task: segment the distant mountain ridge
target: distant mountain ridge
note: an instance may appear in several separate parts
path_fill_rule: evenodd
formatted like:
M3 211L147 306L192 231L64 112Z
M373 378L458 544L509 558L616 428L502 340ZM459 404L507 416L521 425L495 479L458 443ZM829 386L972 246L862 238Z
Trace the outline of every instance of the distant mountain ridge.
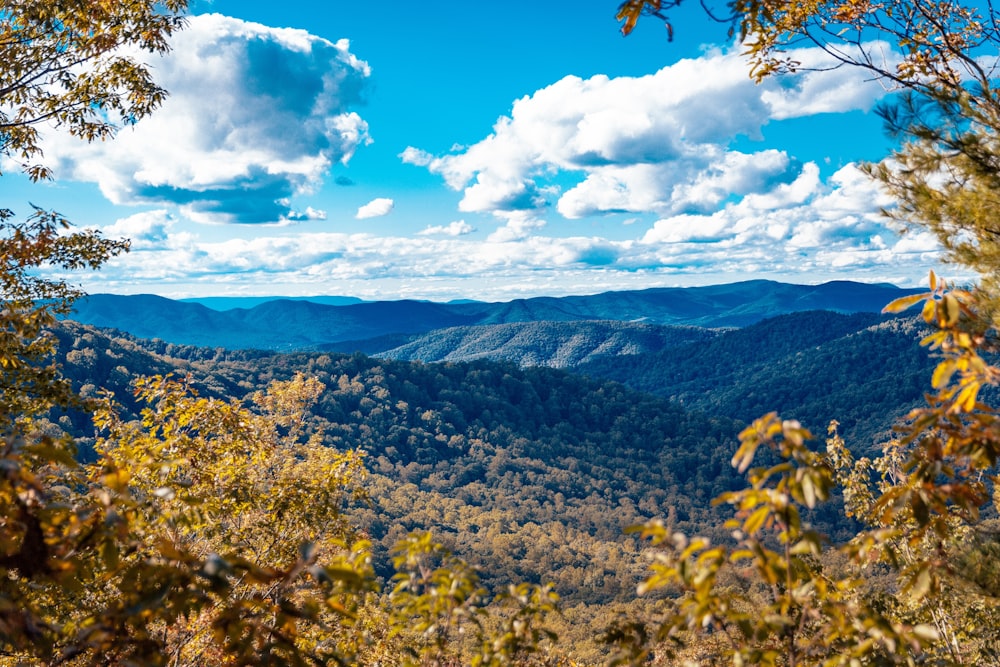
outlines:
M264 296L211 296L207 297L193 297L179 300L186 303L197 303L217 311L224 311L239 308L248 309L271 301L286 300L306 301L329 305L346 305L364 302L361 298L342 296L318 296L296 297Z
M199 303L176 301L152 295L92 295L77 303L71 319L87 324L120 330L142 338L157 338L170 343L235 349L300 350L331 348L351 340L364 350L364 341L395 335L396 346L408 344L399 335L415 335L448 328L533 322L639 322L650 325L693 326L709 328L743 327L776 315L811 310L826 310L844 313L877 312L894 298L921 291L887 285L838 281L815 285L792 285L762 279L714 286L611 292L587 296L539 297L501 303L401 301L367 302L336 305L296 299L270 300L247 309L214 310Z

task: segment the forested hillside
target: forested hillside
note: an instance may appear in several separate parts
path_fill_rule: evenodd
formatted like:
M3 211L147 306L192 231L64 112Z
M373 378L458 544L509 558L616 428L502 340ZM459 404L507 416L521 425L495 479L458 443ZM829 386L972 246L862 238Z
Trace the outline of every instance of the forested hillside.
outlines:
M513 581L553 582L572 622L561 631L583 643L579 655L599 659L601 649L592 641L617 604L635 606L634 591L645 571L644 545L623 533L625 527L663 516L675 530L706 535L723 544L731 539L710 499L741 487L743 479L730 465L742 422L768 398L795 416L815 422L818 434L833 417L843 422L851 445L870 451L873 442L852 439L857 432L888 440L893 419L918 399L927 377L928 357L916 342L923 328L912 320L875 315L810 312L780 316L740 330L713 332L695 328L671 330L683 341L662 352L581 365L595 380L561 370L496 362L418 363L333 353L275 353L191 347L137 339L65 321L56 329L64 371L84 395L95 395L98 386L111 390L128 414L137 414L130 383L141 375L172 373L185 377L205 396L244 396L302 372L325 385L309 423L329 447L364 451L370 476L365 486L369 500L347 510L355 523L375 541L374 564L379 576L391 576L390 549L412 530L431 530L446 547L481 568L485 583L496 590ZM834 540L846 539L857 527L838 513L836 503L809 517ZM92 426L87 415L75 413L62 417L62 425L83 436L84 456ZM647 389L644 393L596 377L602 373Z
M740 487L744 480L730 465L741 424L725 416L607 382L548 368L521 368L511 363L479 362L430 364L376 359L357 354L235 352L143 341L64 321L57 330L64 370L84 395L93 395L98 387L109 388L128 413L137 414L130 383L140 375L172 373L189 377L193 387L205 396L244 396L302 371L325 385L308 426L338 451L363 450L371 474L365 485L369 501L349 508L350 517L375 542L374 565L381 577L391 576L390 549L412 530L431 530L444 545L481 568L485 583L496 590L514 581L553 582L574 622L562 632L590 646L578 655L600 656L594 638L617 604L636 604L633 591L645 572L644 545L623 533L627 526L664 516L675 529L709 535L721 543L730 539L710 499ZM745 373L745 382L758 382L761 368L875 321L874 331L898 329L912 335L912 324L904 320L814 313L780 317L748 331L746 351L770 349L770 353L741 359L738 345L711 347L725 333L691 345L686 360L702 345L712 351L720 384L715 390L723 396L741 391L735 380ZM844 539L854 527L831 507L811 518L834 539ZM90 416L77 413L62 418L63 424L81 435L85 455ZM690 393L691 375L675 375L677 389ZM821 355L836 377L844 361ZM831 403L828 415L841 418Z
M180 356L166 357L145 350L136 342L77 325L64 325L65 372L91 394L96 382L109 388L132 411L130 380L140 375L169 372L190 374L194 386L207 395L242 396L303 371L327 386L314 409L313 429L323 429L325 442L342 450L362 448L375 475L370 508L358 510L363 525L382 546L379 561L386 572L388 547L411 530L429 528L495 578L555 581L559 592L571 601L607 602L630 594L642 569L634 544L623 537L623 527L656 516L674 516L678 525L702 531L716 519L707 499L740 483L728 463L739 426L612 383L588 381L558 370L491 363L425 364L380 360L358 355L306 354L262 355L227 361L195 349L173 349ZM583 567L594 559L609 562L604 574L584 574ZM87 434L86 416L74 415L77 431ZM569 537L550 550L554 533Z
M741 423L732 420L770 397L782 407L816 421L819 434L829 419L840 419L849 432L868 430L888 438L892 418L920 396L920 385L926 381L927 355L915 346L916 324L877 316L806 313L783 316L745 329L720 334L661 355L637 355L632 366L605 365L670 400L556 370L487 362L422 364L329 353L278 354L186 347L112 336L86 326L64 323L60 329L66 374L77 382L85 395L106 386L133 412L129 382L139 374L189 373L194 386L207 395L242 396L300 372L317 377L327 388L315 408L314 428L324 430L326 442L341 449L363 448L375 477L370 508L359 510L363 525L382 545L380 570L386 570L388 546L414 528L433 529L451 546L495 576L532 580L553 579L567 600L597 603L628 595L641 569L634 544L621 536L623 527L656 516L670 516L679 528L704 532L719 519L708 500L740 483L729 463ZM583 574L582 565L595 559L616 563L602 575ZM73 416L77 432L89 432L85 415ZM827 518L826 529L837 535L846 524ZM548 549L554 534L567 536L559 548ZM881 398L874 403L857 400L864 391ZM907 376L887 372L885 368L906 369ZM597 376L597 363L586 367Z
M849 315L815 310L772 318L744 328L726 331L711 339L652 354L610 359L593 359L574 370L597 378L617 380L633 388L667 397L685 407L746 422L771 410L801 421L816 433L822 433L830 419L836 419L852 448L867 455L874 453L892 436L893 421L921 402L925 392L930 389L929 377L934 361L919 344L927 329L923 321L864 313Z
M371 340L364 352L383 358L431 362L440 361L466 361L485 359L509 361L521 366L546 366L558 368L570 368L597 358L653 354L708 340L717 335L718 330L689 326L671 326L615 321L576 321L572 322L532 322L447 328L409 337L405 343L392 347L397 341L385 341L389 344L376 345ZM335 346L345 352L357 349L352 343Z

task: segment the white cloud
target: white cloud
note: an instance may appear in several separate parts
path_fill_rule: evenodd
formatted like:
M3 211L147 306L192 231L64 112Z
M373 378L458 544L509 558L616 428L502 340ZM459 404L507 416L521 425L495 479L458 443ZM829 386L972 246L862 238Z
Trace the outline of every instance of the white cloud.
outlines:
M869 109L884 91L882 85L873 79L871 75L856 67L837 66L823 50L814 48L790 49L786 54L790 59L800 62L800 71L794 76L770 77L766 90L762 91L761 98L770 110L770 117L777 120L827 113L836 113L851 109ZM865 53L872 54L879 53L884 60L879 65L892 72L901 59L887 42L873 41L866 44ZM843 47L845 54L863 60L860 49L856 47Z
M903 266L919 267L918 272L937 261L937 246L920 244L921 253L916 254L904 246L887 247L886 239L898 239L897 234L880 214L879 208L889 203L877 185L852 165L842 168L825 183L819 181L817 166L807 163L796 181L766 196L750 196L729 204L710 214L669 216L659 220L639 240L645 250L634 252L631 258L642 266L711 267L716 270L810 276L815 273L832 272L849 266L860 275L880 267Z
M773 77L756 86L749 80L745 59L736 52L712 51L696 59L684 60L644 77L567 77L514 102L510 116L500 117L491 134L479 142L438 157L411 146L400 155L402 160L441 175L450 188L464 192L458 209L471 212L537 211L555 203L562 216L575 218L608 212L652 212L662 215L713 210L724 202L748 196L774 197L803 196L803 165L782 151L769 150L746 154L728 148L737 136L760 138L761 128L771 120L822 113L869 109L884 91L855 68L809 72L795 77ZM547 182L555 173L581 173L581 180L562 194ZM796 58L810 66L821 66L827 56L817 49L795 51ZM791 192L788 187L797 181L800 192Z
M447 225L433 226L429 226L417 234L425 236L430 235L441 235L457 237L472 233L477 230L474 227L463 220L451 222Z
M303 212L294 211L290 211L286 216L287 219L293 221L318 220L327 220L327 211L315 209L309 205Z
M394 200L389 198L376 198L358 209L356 216L357 219L364 219L385 216L393 210L394 206Z
M490 243L508 243L516 241L522 241L529 238L531 234L545 226L545 221L528 212L509 212L506 216L507 220L506 224L493 232L486 240Z
M217 239L217 229L183 230L191 225L157 210L128 217L102 229L107 234L133 237L137 252L112 260L100 273L86 277L88 291L153 292L178 295L227 293L229 284L247 293L326 294L334 284L338 293L373 298L509 298L525 295L595 292L662 285L725 282L758 276L806 284L843 277L844 268L850 268L851 279L919 284L929 268L937 268L939 250L932 235L921 233L898 234L874 211L876 194L869 192L867 200L845 195L854 173L848 168L801 202L774 209L766 199L733 201L710 214L687 213L665 216L648 228L637 222L629 239L609 239L599 235L562 237L547 235L545 221L529 212L509 215L504 225L486 239L465 234L419 233L412 237L301 231L291 234L279 228L256 228L242 232L245 238ZM824 207L834 200L840 208L837 217L826 216ZM458 221L440 229L462 231L466 222Z
M205 222L273 223L302 216L289 208L289 197L315 189L334 162L347 163L358 147L370 142L367 123L352 109L362 103L370 68L351 53L346 39L333 43L300 30L278 29L215 14L189 17L189 26L172 37L170 54L149 61L158 81L171 93L158 112L119 132L115 141L87 144L57 133L46 139L46 155L59 177L98 183L104 195L115 204L177 204L190 220Z
M168 211L162 209L139 213L116 220L113 224L104 226L100 230L105 237L114 239L119 238L125 238L131 241L131 248L135 250L162 247L168 239L169 232L175 221Z

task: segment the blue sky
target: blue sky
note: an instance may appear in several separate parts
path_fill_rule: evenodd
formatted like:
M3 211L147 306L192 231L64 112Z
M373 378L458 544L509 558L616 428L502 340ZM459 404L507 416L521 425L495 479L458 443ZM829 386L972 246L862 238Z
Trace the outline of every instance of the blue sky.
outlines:
M497 5L443 0L425 3L192 0L190 26L175 37L171 55L148 59L158 80L172 92L161 110L108 142L88 145L47 130L44 147L57 179L37 186L5 168L0 193L14 210L34 203L58 210L76 223L133 239L133 251L83 282L91 292L155 293L173 297L220 295L348 295L371 299L491 299L728 282L757 277L804 283L838 279L917 285L935 265L936 245L924 234L899 235L877 213L888 202L856 167L859 160L879 160L890 148L872 108L886 92L857 70L815 71L752 85L738 46L696 6L672 14L676 39L669 43L663 26L650 18L627 39L618 34L614 0L573 3L507 2ZM805 64L824 65L818 52L797 53Z

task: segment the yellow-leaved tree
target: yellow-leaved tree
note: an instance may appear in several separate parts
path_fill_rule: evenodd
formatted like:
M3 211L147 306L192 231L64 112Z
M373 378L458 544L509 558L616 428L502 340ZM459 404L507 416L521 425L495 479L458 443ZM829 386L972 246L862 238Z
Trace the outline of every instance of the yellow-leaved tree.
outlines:
M300 419L321 386L300 377L254 397L252 405L198 399L180 382L159 378L142 383L137 391L149 405L140 424L122 423L109 403L102 407L75 396L53 362L54 338L46 331L82 293L65 280L49 278L38 268L94 269L129 247L127 241L105 240L92 231L72 231L62 216L36 208L23 223L8 209L0 210L0 632L0 664L308 664L331 657L348 661L355 650L335 632L374 583L363 546L340 518L340 509L362 482L360 455L319 446L316 435L305 436ZM183 28L187 0L18 0L0 2L0 156L15 160L32 180L45 178L40 127L51 124L85 140L112 138L116 129L153 112L165 95L146 67L127 55L128 51L164 52L173 31ZM92 408L106 433L98 442L99 462L85 466L77 462L72 440L51 435L50 425L40 421L52 408ZM320 622L334 629L320 637L314 631Z

